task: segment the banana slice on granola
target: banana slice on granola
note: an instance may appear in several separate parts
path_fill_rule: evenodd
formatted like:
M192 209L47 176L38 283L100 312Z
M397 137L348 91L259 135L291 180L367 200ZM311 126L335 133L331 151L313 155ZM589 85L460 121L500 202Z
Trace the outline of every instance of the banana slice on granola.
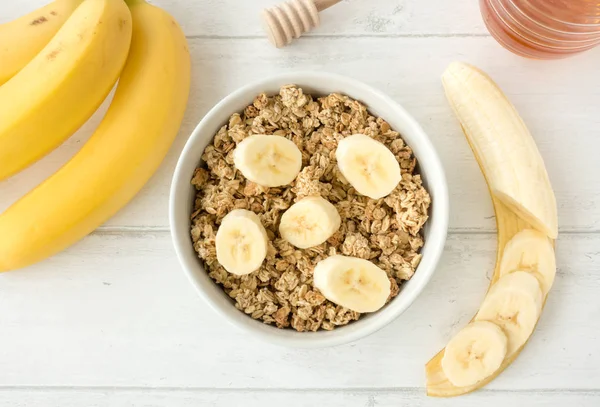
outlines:
M267 233L258 216L254 213L250 211L242 209L236 209L227 214L222 220L215 239L217 259L220 264L230 273L238 275L243 275L251 273L259 269L267 255L268 241Z
M294 142L282 136L268 135L251 135L240 142L237 146L234 152L234 163L236 168L249 180L259 185L267 187L276 187L290 184L300 172L302 164L302 154Z
M335 206L323 198L314 196L305 198L297 202L293 205L282 215L279 230L282 237L290 243L295 246L303 249L316 246L324 242L336 232L340 228L341 222L341 218Z
M385 271L369 261L364 259L340 255L334 255L320 261L314 269L314 284L328 300L359 313L375 312L384 306L391 293L391 283Z
M339 170L351 185L361 194L374 199L382 198L388 195L394 190L401 180L401 172L399 163L393 153L383 144L368 136L361 134L355 134L340 141L336 150L336 156Z

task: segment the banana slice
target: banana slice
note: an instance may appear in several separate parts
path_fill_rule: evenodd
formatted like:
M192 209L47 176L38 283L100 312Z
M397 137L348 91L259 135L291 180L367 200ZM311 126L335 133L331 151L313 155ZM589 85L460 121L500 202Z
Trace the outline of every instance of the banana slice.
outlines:
M246 178L255 183L267 187L276 187L290 184L300 172L302 164L302 154L296 145L290 140L282 136L264 135L253 135L246 138L241 142L237 146L234 153L234 162L235 166Z
M339 255L333 255L319 262L315 267L313 279L314 284L328 300L351 310L362 313L376 311L384 306L391 292L391 285L386 272L367 260L359 258Z
M446 347L441 364L444 372L450 382L454 385L460 387L473 385L493 374L501 365L507 353L507 338L502 329L492 322L484 321L475 321L466 326L451 339Z
M361 194L374 199L385 197L393 191L401 180L401 172L399 164L392 152L383 144L365 135L355 134L340 141L336 150L336 157L339 169L351 185Z
M268 238L266 231L257 215L250 211L242 209L236 209L227 214L222 220L215 239L217 259L220 264L230 273L238 275L243 275L251 273L259 269L267 254Z
M539 282L533 275L523 271L516 271L504 276L491 287L482 304L475 318L476 321L489 321L495 323L503 329L508 339L507 357L509 357L525 343L533 331L541 312L543 298Z
M282 238L298 248L304 249L316 246L324 242L338 230L341 224L341 218L335 206L321 197L307 197L297 202L293 205L282 215L279 228Z
M556 262L554 250L550 241L546 236L538 231L531 229L525 229L518 233L506 244L500 265L500 277L517 270L530 272L538 279L544 295L548 293L553 284L556 272Z

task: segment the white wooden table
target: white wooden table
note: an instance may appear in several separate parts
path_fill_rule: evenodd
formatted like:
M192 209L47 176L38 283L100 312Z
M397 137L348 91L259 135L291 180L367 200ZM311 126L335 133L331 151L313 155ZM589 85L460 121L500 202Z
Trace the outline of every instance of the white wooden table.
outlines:
M277 51L265 40L256 14L276 0L153 0L177 17L189 39L193 62L192 90L187 114L179 136L159 172L132 203L93 234L65 252L29 269L0 275L0 406L165 406L176 407L199 406L391 406L600 406L600 398L600 101L600 49L567 60L547 62L525 60L506 52L488 35L479 15L477 0L348 0L322 14L322 27L288 48ZM178 156L190 132L206 112L225 95L245 83L271 74L300 69L318 69L349 75L388 92L420 121L437 147L447 171L451 195L451 228L445 254L433 279L415 304L392 324L368 338L346 346L317 350L282 349L249 338L220 319L196 294L181 271L171 245L167 217L169 183ZM448 63L456 59L472 62L490 73L509 95L532 130L547 164L559 205L558 277L535 335L517 361L485 390L458 399L438 400L424 397L424 364L468 321L484 296L495 255L495 227L492 208L483 179L441 91L439 76ZM57 151L24 172L0 184L0 212L60 166L82 146L102 116L106 106ZM41 6L46 0L0 1L0 23Z

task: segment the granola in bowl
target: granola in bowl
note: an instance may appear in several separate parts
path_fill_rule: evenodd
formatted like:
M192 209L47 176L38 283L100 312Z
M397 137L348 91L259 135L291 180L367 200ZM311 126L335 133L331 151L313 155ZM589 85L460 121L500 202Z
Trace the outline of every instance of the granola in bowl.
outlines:
M387 273L391 286L390 300L399 293L399 286L413 275L421 258L420 250L423 245L421 230L427 219L431 200L416 169L417 163L411 150L385 120L372 116L363 104L344 95L334 94L318 98L303 93L300 87L289 85L281 88L277 96L261 94L241 113L234 113L227 124L220 129L202 156L203 165L196 169L192 182L197 191L192 218L191 235L195 251L202 260L209 275L233 299L236 307L253 318L281 328L292 328L299 331L331 330L360 318L361 314L328 301L313 284L313 270L320 260L338 254L369 260ZM364 134L384 144L394 154L401 168L401 181L390 194L380 199L372 199L358 193L343 176L336 163L336 149L339 141L354 134ZM234 164L234 152L237 145L250 135L281 135L294 142L302 154L302 170L290 185L267 188L246 179ZM268 248L265 260L257 271L241 276L229 273L217 260L215 240L222 219L234 209L246 209L258 215L268 235ZM309 196L320 196L333 204L341 217L341 227L325 243L306 249L298 249L282 238L279 232L279 223L284 212L297 201Z

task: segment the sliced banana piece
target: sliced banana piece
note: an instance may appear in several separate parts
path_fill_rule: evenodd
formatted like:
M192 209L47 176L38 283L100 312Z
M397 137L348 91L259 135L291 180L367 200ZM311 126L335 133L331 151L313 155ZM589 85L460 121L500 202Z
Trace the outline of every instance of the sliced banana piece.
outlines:
M529 229L524 229L513 237L505 246L499 270L500 276L519 270L532 273L539 281L544 295L548 293L554 282L556 271L556 262L554 250L551 242L546 236L537 230Z
M507 353L508 340L501 328L492 322L484 321L476 321L469 324L455 335L447 344L441 364L444 372L450 382L455 386L461 387L475 384L495 373L502 363Z
M512 355L516 351L525 343L533 331L541 312L543 299L542 293L539 282L532 274L522 271L516 271L502 277L491 287L482 304L475 318L476 321L489 321L495 323L503 329L508 339L507 357Z
M290 184L300 172L302 164L302 154L296 145L290 140L282 136L266 135L251 135L239 143L234 152L234 162L235 166L246 178L255 183L267 187L276 187Z
M268 237L266 231L259 218L256 214L250 211L242 209L236 209L227 214L222 220L215 239L217 259L220 264L230 273L238 275L243 275L251 273L259 269L267 254L268 242Z
M314 196L305 198L297 202L293 205L282 215L279 228L280 233L283 239L295 246L303 249L316 246L324 242L338 230L341 224L341 218L335 206L323 198Z
M355 134L340 141L336 150L336 157L339 169L343 175L358 193L374 199L385 197L393 191L401 180L401 172L399 164L393 153L383 144L363 134Z
M328 300L354 311L362 313L376 311L384 306L391 292L391 284L385 271L381 269L368 260L340 255L333 255L319 262L315 267L313 279L314 284Z

